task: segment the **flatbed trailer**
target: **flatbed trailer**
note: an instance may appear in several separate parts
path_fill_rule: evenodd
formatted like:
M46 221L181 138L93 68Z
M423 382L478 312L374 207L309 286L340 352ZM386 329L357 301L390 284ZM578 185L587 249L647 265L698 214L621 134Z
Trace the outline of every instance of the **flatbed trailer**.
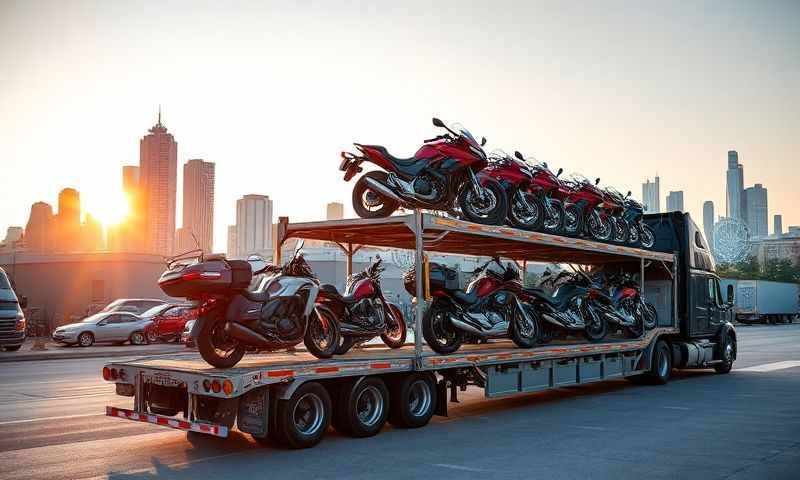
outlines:
M362 437L377 434L386 420L399 427L423 427L434 414L447 415L447 401L457 401L457 392L473 385L483 388L487 398L626 377L666 382L674 361L689 351L690 360L683 365L708 367L721 361L705 351L718 345L707 340L690 344L682 339L678 316L678 276L677 253L660 252L500 227L480 225L425 213L418 212L382 219L358 219L290 224L285 217L280 219L275 263L280 262L280 247L290 238L319 240L337 243L347 255L347 273L352 273L352 255L363 245L414 250L416 270L421 272L426 252L477 255L496 255L522 262L534 261L588 265L623 264L639 271L643 293L659 312L657 326L634 339L609 337L597 344L565 339L527 349L517 348L510 340L466 345L451 355L439 355L423 345L421 327L426 302L415 302L414 344L394 350L386 348L362 348L324 361L302 351L247 355L236 367L224 370L211 367L194 353L109 363L103 369L103 378L116 384L117 394L133 397L133 409L106 407L109 416L224 437L235 426L260 441L268 439L297 449L318 443L329 423L344 434ZM424 279L416 275L417 298L424 298Z

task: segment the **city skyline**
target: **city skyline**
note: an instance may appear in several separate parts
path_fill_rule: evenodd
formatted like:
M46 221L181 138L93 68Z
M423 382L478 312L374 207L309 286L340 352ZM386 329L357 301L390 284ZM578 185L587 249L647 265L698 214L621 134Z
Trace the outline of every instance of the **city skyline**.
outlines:
M248 191L267 194L276 202L277 212L295 221L322 219L321 204L341 201L349 218L352 183L342 182L338 154L353 142L378 143L400 158L414 152L422 140L438 133L429 123L432 116L466 125L474 134L488 138L487 149L520 150L558 168L602 177L602 184L640 193L641 180L659 172L662 191L685 190L685 207L696 219L702 216L702 201L711 200L724 212L725 187L720 159L736 148L753 178L769 188L770 211L782 214L785 225L800 225L800 207L790 174L800 149L800 91L800 37L796 28L797 4L776 4L769 8L736 1L722 4L704 3L691 11L673 4L650 6L622 2L617 10L594 4L543 4L532 2L510 9L441 2L434 15L419 20L407 6L393 5L363 11L355 5L319 5L313 31L298 39L295 32L310 19L298 10L264 4L243 12L210 4L187 9L176 3L154 7L48 4L46 16L28 3L4 2L0 8L0 59L16 67L6 74L0 100L0 158L13 181L6 191L11 200L0 206L0 230L26 224L30 205L39 200L55 206L62 185L80 190L84 209L107 223L123 196L117 182L120 166L138 163L137 146L143 126L152 125L155 107L162 102L165 121L180 142L179 159L208 158L217 162L214 250L224 250L227 226L235 222L235 200ZM507 35L499 36L488 25L503 25ZM309 200L309 192L325 192L324 198ZM368 64L370 74L351 78ZM66 65L54 78L51 65ZM147 37L134 26L147 24ZM444 25L432 18L449 18Z

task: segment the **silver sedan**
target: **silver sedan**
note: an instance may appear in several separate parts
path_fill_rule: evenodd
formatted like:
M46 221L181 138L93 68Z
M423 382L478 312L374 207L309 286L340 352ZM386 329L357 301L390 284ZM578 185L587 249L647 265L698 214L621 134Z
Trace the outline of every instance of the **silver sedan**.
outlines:
M108 342L121 344L129 340L131 344L139 345L148 343L144 333L146 327L153 321L128 312L118 312L102 312L88 317L80 322L66 325L57 328L52 334L52 338L55 342L67 344L76 344L86 348L97 342Z

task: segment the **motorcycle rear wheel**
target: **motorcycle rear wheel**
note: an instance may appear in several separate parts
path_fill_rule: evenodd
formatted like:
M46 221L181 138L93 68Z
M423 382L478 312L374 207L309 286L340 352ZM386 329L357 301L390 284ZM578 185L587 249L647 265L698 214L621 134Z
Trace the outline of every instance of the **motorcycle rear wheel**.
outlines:
M423 337L431 349L440 354L448 354L453 353L459 349L463 341L463 333L452 326L448 316L449 309L435 301L427 310L423 319Z
M399 206L397 202L391 199L387 198L375 191L366 183L369 177L385 185L388 178L388 173L381 171L370 171L360 177L353 189L352 196L353 207L357 215L362 218L382 218L390 216Z
M537 344L539 339L540 327L538 317L533 309L530 308L525 312L531 320L531 325L523 327L519 324L524 321L523 312L516 311L515 316L510 325L510 336L513 342L520 348L531 348Z
M382 340L389 348L396 349L401 347L405 344L407 336L407 326L402 313L396 305L390 304L389 303L388 308L391 312L392 316L395 320L391 321L387 320L387 331L380 336ZM396 323L390 331L389 329L395 321Z
M319 358L329 358L334 355L340 342L339 341L340 333L338 323L334 315L325 308L316 307L309 316L304 339L304 344L310 353ZM324 315L327 322L327 329L323 326L320 316Z
M608 334L608 322L592 308L588 306L584 306L582 314L586 326L584 330L584 336L591 342L599 342Z
M232 368L241 360L245 353L245 347L235 339L228 338L224 331L225 320L220 312L211 312L210 317L204 322L201 330L198 335L196 343L202 358L211 365L217 368Z
M462 186L457 198L458 204L464 217L469 221L480 224L495 225L503 225L507 216L508 202L505 192L498 182L489 179L483 187L485 197L483 200L478 198L473 189L471 183L465 182Z

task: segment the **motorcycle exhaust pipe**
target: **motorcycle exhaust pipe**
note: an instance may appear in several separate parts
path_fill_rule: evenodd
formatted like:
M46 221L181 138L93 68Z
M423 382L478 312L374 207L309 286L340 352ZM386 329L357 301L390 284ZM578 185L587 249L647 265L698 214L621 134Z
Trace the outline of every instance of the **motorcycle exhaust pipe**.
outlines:
M483 330L476 327L455 317L451 316L450 319L451 323L457 328L463 331L482 337L494 337L505 336L508 331L509 324L507 321L501 322L489 330Z
M226 334L231 337L249 346L253 346L267 348L271 348L275 346L275 344L259 333L239 323L227 322L224 328Z
M400 203L405 201L394 192L385 185L372 178L368 177L365 180L365 181L369 187L378 192L382 195L390 199Z

